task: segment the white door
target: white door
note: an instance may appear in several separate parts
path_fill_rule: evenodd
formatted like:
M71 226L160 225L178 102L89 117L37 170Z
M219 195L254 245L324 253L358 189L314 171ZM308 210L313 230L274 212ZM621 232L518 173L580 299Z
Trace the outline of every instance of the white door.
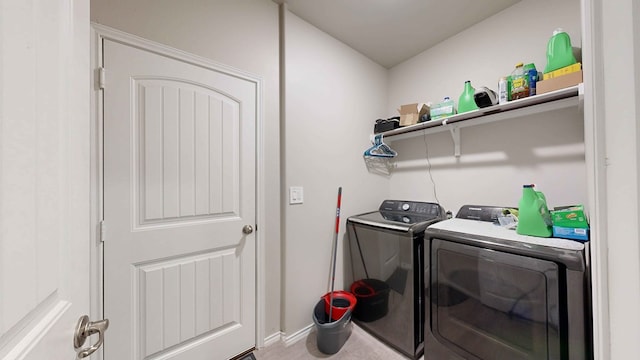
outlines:
M89 148L89 0L0 0L0 359L74 359L73 331L80 316L89 313L89 259L90 247Z
M251 231L255 224L255 141L257 88L255 83L225 72L206 68L177 58L175 52L169 57L143 48L139 39L134 47L111 39L103 39L103 66L105 70L104 107L104 218L107 233L104 245L104 312L112 323L104 353L107 360L138 359L227 359L255 347L255 234Z

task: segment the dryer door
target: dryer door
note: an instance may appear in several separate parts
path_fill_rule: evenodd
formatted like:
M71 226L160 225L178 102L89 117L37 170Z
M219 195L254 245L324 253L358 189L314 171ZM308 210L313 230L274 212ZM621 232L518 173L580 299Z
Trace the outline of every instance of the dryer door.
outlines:
M430 269L431 330L434 336L451 349L467 358L490 359L562 359L561 351L559 281L560 270L557 263L443 240L434 239L431 244Z

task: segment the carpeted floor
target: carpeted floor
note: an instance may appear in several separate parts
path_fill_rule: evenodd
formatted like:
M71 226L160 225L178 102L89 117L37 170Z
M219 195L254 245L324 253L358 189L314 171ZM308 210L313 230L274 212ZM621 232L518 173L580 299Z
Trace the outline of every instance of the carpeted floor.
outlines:
M257 360L309 359L329 359L360 360L364 359L371 360L406 360L407 358L402 355L378 340L354 324L351 334L343 346L336 354L331 355L323 354L317 349L316 331L314 328L306 337L287 347L282 343L277 343L254 352Z

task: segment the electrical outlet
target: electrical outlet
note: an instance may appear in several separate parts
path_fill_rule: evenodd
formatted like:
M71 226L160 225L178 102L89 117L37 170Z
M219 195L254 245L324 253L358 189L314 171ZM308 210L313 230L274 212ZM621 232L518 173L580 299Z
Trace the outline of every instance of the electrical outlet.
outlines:
M302 204L303 202L303 187L290 187L289 200L289 204Z

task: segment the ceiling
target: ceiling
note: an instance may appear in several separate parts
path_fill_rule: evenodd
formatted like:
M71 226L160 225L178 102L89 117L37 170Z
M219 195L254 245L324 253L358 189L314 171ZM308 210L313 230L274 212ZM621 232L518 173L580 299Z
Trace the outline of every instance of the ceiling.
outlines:
M392 67L416 55L450 37L520 1L519 0L341 0L274 0L279 3L286 2L289 11L323 31L348 45L386 68Z

